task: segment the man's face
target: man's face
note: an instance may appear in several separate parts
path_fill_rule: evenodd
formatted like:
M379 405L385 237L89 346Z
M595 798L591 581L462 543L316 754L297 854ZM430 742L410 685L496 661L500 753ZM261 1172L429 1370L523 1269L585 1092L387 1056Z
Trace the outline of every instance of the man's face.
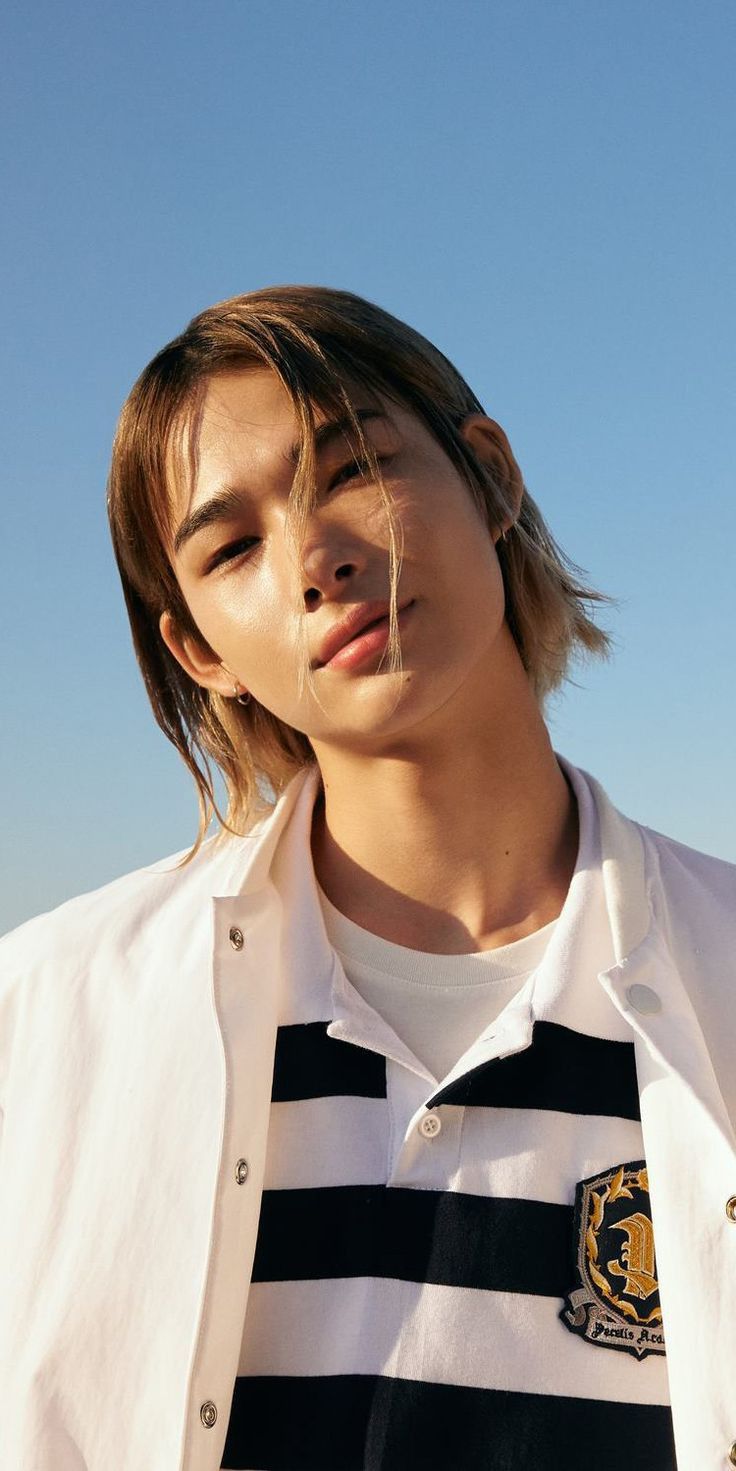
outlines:
M198 430L195 483L175 496L174 530L197 527L174 552L174 567L188 608L210 651L181 638L165 614L161 631L171 649L198 682L231 696L235 680L272 713L314 741L373 749L409 735L412 729L493 676L495 647L505 633L503 585L493 539L475 506L467 486L431 433L410 412L391 404L355 400L366 438L377 454L403 540L403 560L398 587L399 626L404 670L378 669L380 650L352 662L321 663L318 656L328 634L361 603L389 602L389 526L379 490L367 470L358 469L344 429L325 434L326 415L321 416L317 504L309 519L301 572L293 539L287 534L287 502L295 471L293 452L299 429L289 396L270 369L246 369L216 376L207 383ZM498 465L493 421L483 420L472 432L475 451ZM317 698L298 674L304 648L309 656ZM215 518L203 508L226 490L228 497Z

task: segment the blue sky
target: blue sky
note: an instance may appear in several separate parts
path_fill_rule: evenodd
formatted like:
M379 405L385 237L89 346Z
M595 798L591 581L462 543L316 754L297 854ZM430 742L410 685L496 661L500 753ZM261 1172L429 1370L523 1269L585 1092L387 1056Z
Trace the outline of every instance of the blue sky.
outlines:
M550 717L555 748L598 776L624 811L691 844L736 861L734 634L736 514L734 448L736 12L729 3L670 3L435 0L240 0L236 3L13 4L6 10L3 85L2 392L4 468L2 545L4 852L0 929L191 841L197 821L188 778L152 720L135 664L107 534L103 493L115 416L143 364L200 309L229 295L279 281L319 282L358 291L414 324L450 356L509 435L529 486L561 544L620 605L607 619L618 646L613 664L584 668Z

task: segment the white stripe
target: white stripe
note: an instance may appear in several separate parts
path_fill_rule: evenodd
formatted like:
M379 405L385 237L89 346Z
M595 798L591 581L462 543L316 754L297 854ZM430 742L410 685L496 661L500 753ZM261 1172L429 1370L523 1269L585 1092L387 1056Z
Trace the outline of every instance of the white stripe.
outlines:
M670 1404L665 1356L652 1354L640 1362L627 1353L591 1345L566 1329L557 1316L563 1304L557 1299L367 1278L252 1284L249 1296L244 1337L238 1371L240 1375L304 1376L374 1374L442 1384L642 1404Z
M302 1188L385 1183L387 1172L388 1107L386 1099L335 1096L271 1104L264 1185L268 1189Z
M471 1107L461 1110L447 1103L442 1110L443 1120L463 1112L460 1167L456 1167L457 1149L453 1148L443 1187L459 1193L573 1204L575 1183L619 1164L643 1157L641 1126L637 1121L536 1110ZM272 1189L384 1184L388 1176L389 1120L387 1100L340 1096L271 1104L265 1186ZM445 1141L442 1133L434 1140L422 1143L442 1170Z
M467 1108L463 1124L461 1165L448 1188L471 1194L573 1205L576 1183L617 1165L643 1158L643 1142L640 1121L542 1110Z

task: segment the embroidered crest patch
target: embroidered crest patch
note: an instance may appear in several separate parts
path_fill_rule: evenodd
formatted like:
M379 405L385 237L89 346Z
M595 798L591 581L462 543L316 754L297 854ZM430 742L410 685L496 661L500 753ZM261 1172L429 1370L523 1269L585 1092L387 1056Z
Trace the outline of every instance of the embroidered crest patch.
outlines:
M650 1353L665 1353L646 1163L638 1161L618 1166L576 1185L574 1232L576 1254L577 1284L568 1296L560 1318L570 1330L596 1345L630 1352L640 1359Z

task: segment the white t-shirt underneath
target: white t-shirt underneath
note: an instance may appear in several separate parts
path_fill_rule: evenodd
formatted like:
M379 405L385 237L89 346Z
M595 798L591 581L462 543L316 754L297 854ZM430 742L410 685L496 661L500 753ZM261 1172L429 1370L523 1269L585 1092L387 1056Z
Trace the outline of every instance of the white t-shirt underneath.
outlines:
M390 1027L439 1083L480 1034L496 1018L541 962L557 921L513 943L487 951L445 955L414 950L398 945L363 929L336 909L318 884L318 892L328 938L340 959L349 982Z

